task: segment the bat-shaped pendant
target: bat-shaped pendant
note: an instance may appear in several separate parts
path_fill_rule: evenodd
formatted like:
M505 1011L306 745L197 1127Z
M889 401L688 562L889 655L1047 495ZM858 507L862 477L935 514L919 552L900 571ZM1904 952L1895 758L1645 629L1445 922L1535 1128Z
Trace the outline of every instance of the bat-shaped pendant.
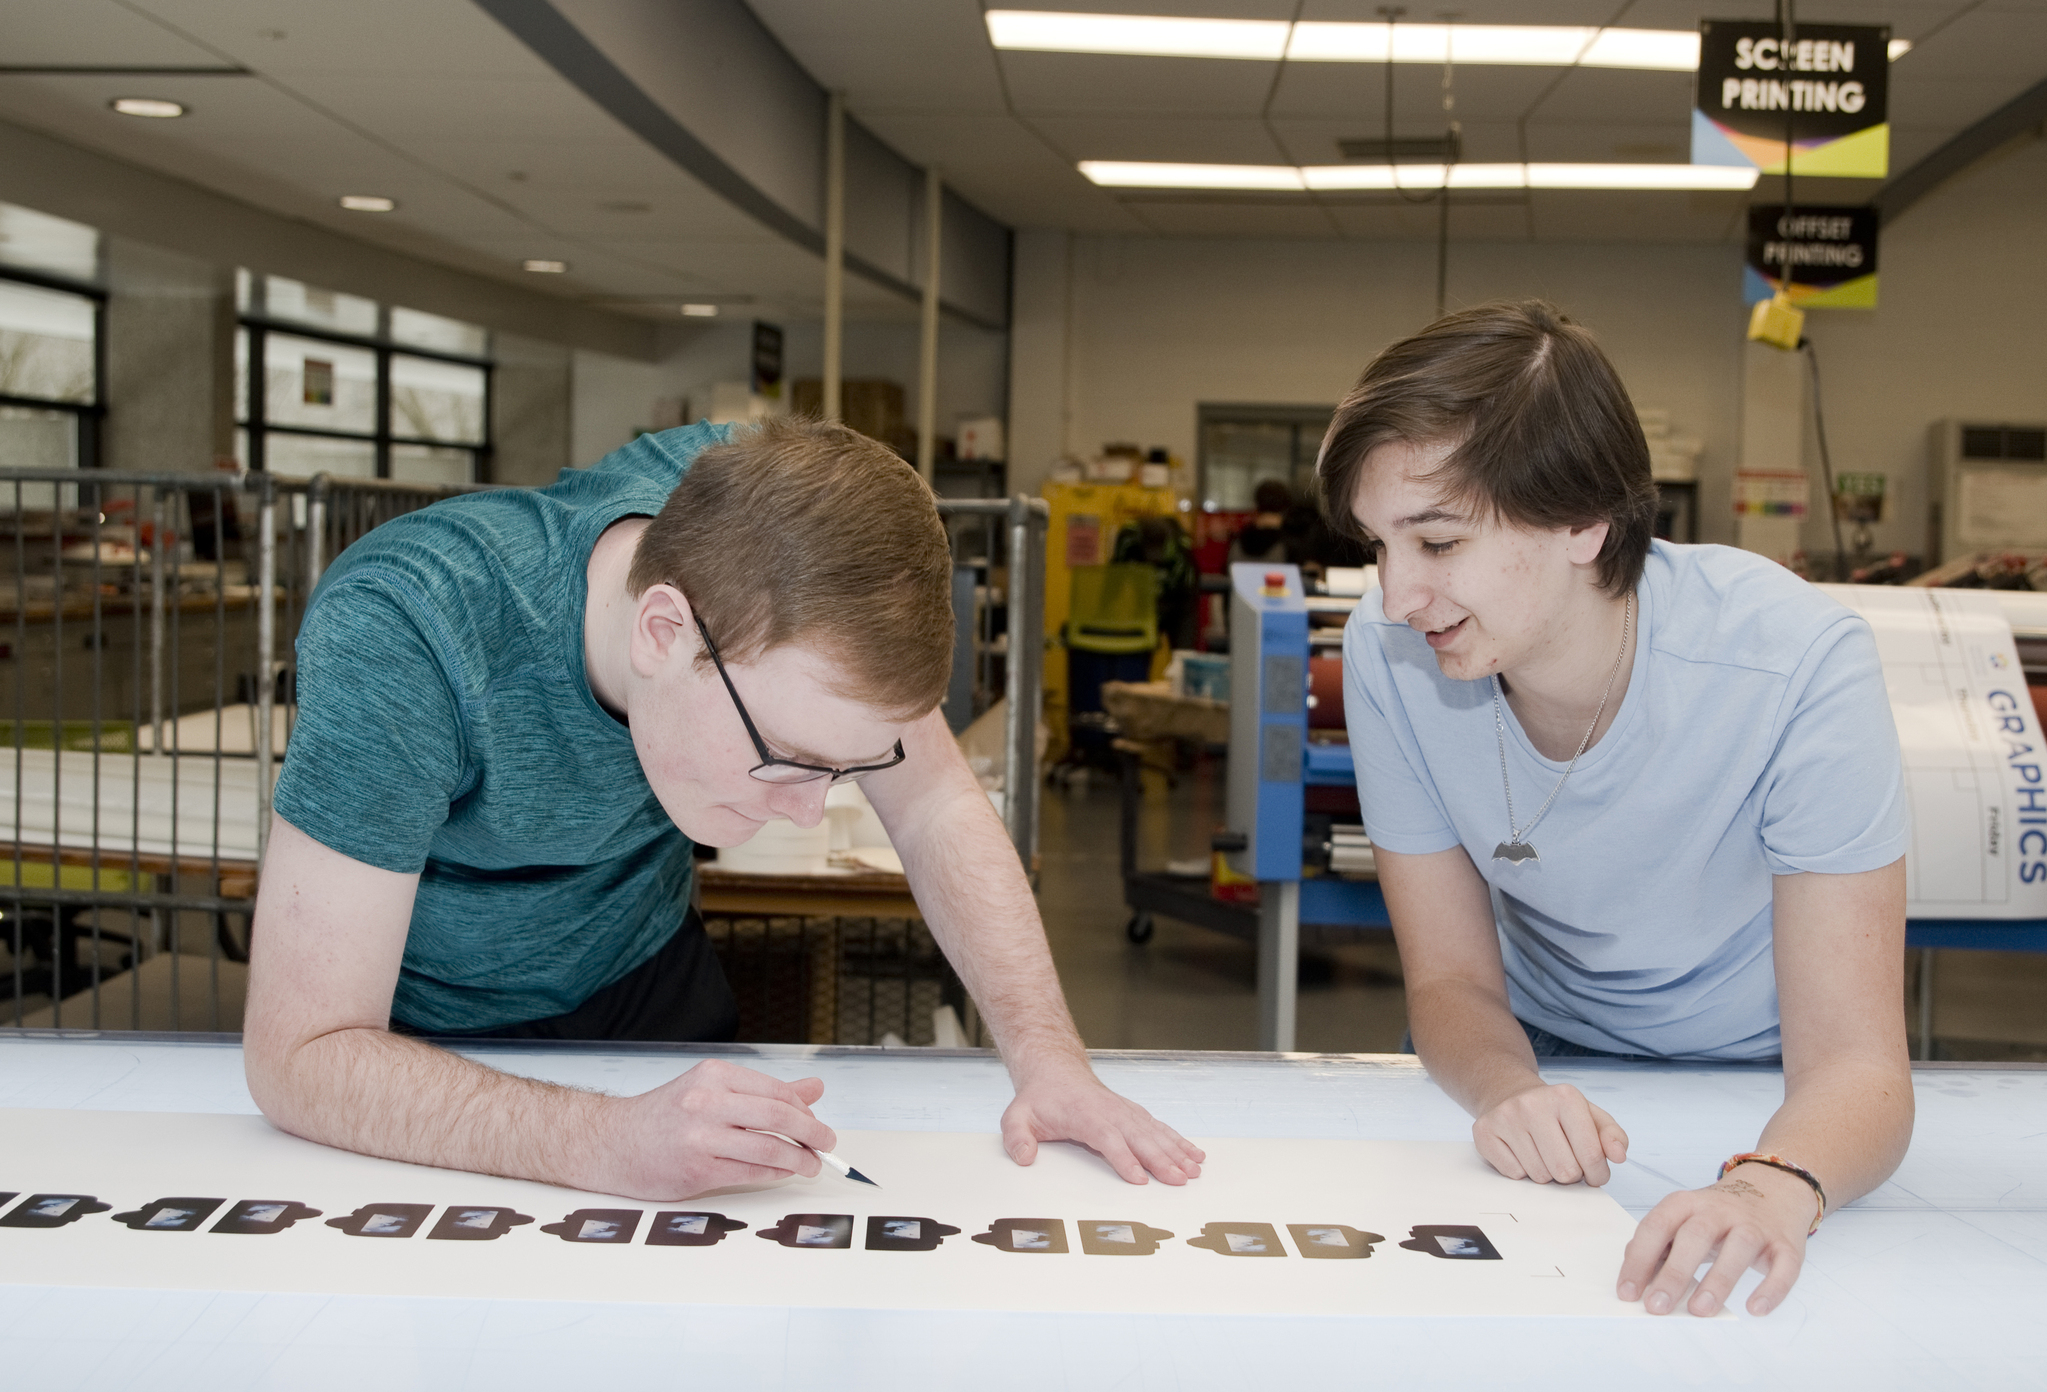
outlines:
M1497 844L1493 856L1493 860L1502 860L1517 864L1527 860L1540 860L1536 849L1530 844L1517 841L1507 841Z

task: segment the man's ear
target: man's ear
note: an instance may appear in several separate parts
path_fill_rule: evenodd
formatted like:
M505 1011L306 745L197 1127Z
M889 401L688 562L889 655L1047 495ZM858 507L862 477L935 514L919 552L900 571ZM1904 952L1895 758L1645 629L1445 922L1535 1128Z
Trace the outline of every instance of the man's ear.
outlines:
M1604 520L1581 527L1569 529L1566 551L1569 559L1576 565L1589 566L1596 562L1610 533L1610 523Z
M644 678L650 678L693 659L701 643L688 601L681 591L670 585L658 584L648 588L637 598L632 630L631 659L634 672Z

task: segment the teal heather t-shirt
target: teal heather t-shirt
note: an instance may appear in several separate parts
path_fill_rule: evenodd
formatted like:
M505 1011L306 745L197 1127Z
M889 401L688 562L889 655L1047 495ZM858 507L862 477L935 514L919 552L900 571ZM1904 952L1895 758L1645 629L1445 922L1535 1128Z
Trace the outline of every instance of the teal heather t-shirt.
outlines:
M587 470L568 470L547 490L511 490L455 497L380 526L340 554L313 594L297 638L299 710L274 804L286 821L328 847L367 864L421 877L393 1005L393 1017L423 1030L471 1031L566 1013L649 958L673 935L686 909L694 851L652 794L625 726L599 706L586 679L583 638L588 560L602 531L624 517L658 513L697 452L730 432L701 424L638 438Z

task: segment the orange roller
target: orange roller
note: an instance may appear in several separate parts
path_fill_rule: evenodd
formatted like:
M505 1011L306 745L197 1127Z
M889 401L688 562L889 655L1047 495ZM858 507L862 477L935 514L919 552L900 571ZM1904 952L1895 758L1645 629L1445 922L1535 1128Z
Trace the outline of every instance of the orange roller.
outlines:
M1340 656L1312 656L1309 661L1310 691L1314 701L1309 710L1309 725L1311 729L1344 729L1346 724L1343 700L1342 660Z

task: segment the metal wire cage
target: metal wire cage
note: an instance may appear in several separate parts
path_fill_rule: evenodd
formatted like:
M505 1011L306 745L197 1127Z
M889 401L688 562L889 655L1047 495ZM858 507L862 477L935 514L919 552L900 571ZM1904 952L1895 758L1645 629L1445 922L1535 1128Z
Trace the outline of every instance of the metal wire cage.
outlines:
M0 696L0 809L12 830L0 894L0 1026L178 1030L239 1029L258 870L267 841L271 790L292 729L296 691L290 656L307 600L333 557L383 522L475 487L320 477L299 481L259 473L157 474L62 470L0 472L0 657L9 669ZM740 919L715 923L712 936L741 996L749 1039L928 1042L939 1005L971 1021L972 1004L920 920ZM1021 499L941 503L977 583L964 588L960 617L966 715L981 714L999 693L1011 701L1003 739L1011 761L1004 821L1028 865L1037 835L1035 732L1039 663L1035 560L1042 552L1044 504Z

